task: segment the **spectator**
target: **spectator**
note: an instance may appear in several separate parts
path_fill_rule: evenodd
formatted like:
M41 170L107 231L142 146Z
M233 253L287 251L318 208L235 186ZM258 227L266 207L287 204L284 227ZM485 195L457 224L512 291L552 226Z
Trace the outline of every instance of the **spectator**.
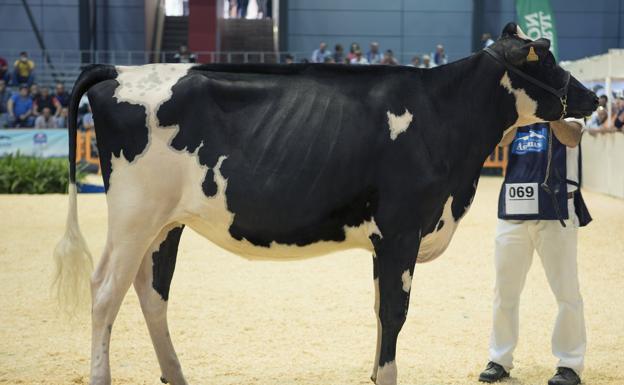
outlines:
M29 90L30 97L34 99L33 100L40 95L38 94L40 93L38 84L34 83L30 85Z
M290 54L286 54L284 57L284 64L293 64L294 62L294 57Z
M52 114L56 116L56 115L60 114L60 104L56 98L50 94L50 89L46 86L41 87L41 92L37 95L33 97L31 91L31 96L33 99L33 112L36 117L42 114L44 108L49 108Z
M383 56L379 50L379 43L377 42L371 42L370 47L370 51L367 53L366 58L369 64L381 64L382 61L384 57Z
M607 95L601 95L599 98L599 107L607 108L608 100L608 99Z
M433 56L434 56L434 64L437 66L444 65L448 63L447 57L444 49L443 45L439 44L438 46L437 44L436 50Z
M19 93L12 96L9 100L7 106L10 121L9 124L10 127L32 127L34 123L34 117L32 113L33 103L32 99L29 95L29 90L27 85L24 84L19 87Z
M421 61L419 56L417 55L413 57L409 65L408 63L408 66L419 68L421 65Z
M266 18L270 18L271 16L268 12L267 4L268 0L256 0L257 4L257 10L258 8L257 14L257 18L260 19Z
M324 63L334 64L336 63L333 57L334 56L329 56L324 59Z
M361 51L360 48L359 44L355 42L353 42L350 47L350 51L348 55L347 56L347 63L350 63L352 59L353 59L356 57L356 53L357 51Z
M88 107L88 112L83 116L82 121L83 130L85 131L92 130L94 127L94 123L92 111L90 105Z
M326 57L331 56L331 52L327 49L327 45L325 42L321 42L318 49L316 49L313 53L311 58L311 62L316 63L323 63Z
M9 75L8 66L8 62L2 57L0 57L0 80L3 80L5 83L5 85L8 84L10 76Z
M486 48L493 44L494 44L494 40L492 39L491 34L486 32L482 34L481 40L483 43L483 48Z
M369 64L368 60L363 56L362 51L358 50L356 51L355 52L355 56L352 60L351 58L350 64L362 65L366 65Z
M34 75L33 73L35 66L34 62L28 58L27 52L21 52L19 59L15 61L14 66L14 72L13 81L14 85L26 84L29 86L33 83L34 79Z
M397 65L399 64L395 57L394 58L393 51L389 49L384 53L384 56L380 64L387 65Z
M342 45L340 44L335 44L335 49L333 54L334 62L337 63L345 63L344 49Z
M614 129L618 131L622 131L624 126L624 99L620 97L616 100L618 100L618 104L615 106L618 107L614 110L613 125Z
M70 100L70 96L68 92L66 92L63 83L59 82L57 82L55 88L55 92L54 96L62 108L63 107L68 107L69 105Z
M0 128L6 127L8 120L8 111L7 106L8 102L11 97L11 92L7 89L6 85L6 81L0 78Z
M179 48L178 52L174 55L174 62L179 63L195 63L197 59L195 54L189 51L188 47L185 45L181 45Z
M422 60L422 64L420 64L419 68L434 68L435 66L435 64L431 62L431 57L428 55L423 55Z
M55 117L57 127L62 128L67 128L68 126L68 108L66 107L62 107L64 108L60 108L60 113L59 115Z
M57 123L53 116L50 108L45 106L42 110L41 115L36 118L35 123L35 129L48 129L57 128Z
M237 0L237 14L238 18L245 19L247 14L247 10L249 2L249 0Z

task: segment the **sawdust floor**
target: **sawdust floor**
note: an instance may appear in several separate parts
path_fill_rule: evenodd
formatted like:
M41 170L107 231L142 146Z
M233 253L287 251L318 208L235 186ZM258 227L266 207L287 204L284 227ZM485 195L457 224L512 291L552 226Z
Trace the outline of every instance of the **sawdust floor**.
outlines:
M192 232L185 229L171 292L169 311L171 333L189 384L367 384L374 354L376 323L373 311L372 256L356 250L298 262L250 262L222 251ZM64 195L0 196L0 384L88 384L90 325L88 309L70 323L57 315L48 291L52 267L51 250L63 231L67 200ZM445 255L432 263L416 266L410 312L398 344L399 382L404 385L477 384L476 377L487 361L493 280L493 244L496 203L501 178L483 177L472 209L463 221ZM624 377L624 201L589 192L585 196L596 221L580 232L580 278L585 301L588 341L584 384L623 385ZM553 372L555 361L550 352L550 334L557 310L539 261L535 258L522 298L520 344L516 353L516 367L508 384L543 385ZM114 384L159 384L159 370L134 290L129 291L113 329L111 362ZM79 200L80 223L93 252L98 256L105 241L106 211L104 195L80 195Z

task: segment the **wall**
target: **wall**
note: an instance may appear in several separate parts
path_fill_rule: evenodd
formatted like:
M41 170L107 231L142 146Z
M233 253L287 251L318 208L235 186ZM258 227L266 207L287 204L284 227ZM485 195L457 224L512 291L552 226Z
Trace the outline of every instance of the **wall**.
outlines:
M613 133L594 136L587 135L583 135L582 144L583 168L583 187L589 190L603 193L621 198L624 198L624 174L621 167L624 163L624 135L620 133Z
M121 50L143 50L145 46L145 23L144 0L98 0L98 13L97 28L99 37L98 42L98 49ZM47 49L52 50L77 50L79 46L79 0L29 0L28 2ZM25 10L20 0L0 0L0 49L3 53L22 50L38 50L39 46L33 32ZM108 36L103 35L107 30Z
M408 61L413 53L431 53L439 42L444 44L450 59L457 59L471 53L472 0L345 0L290 0L287 5L288 19L286 28L288 37L287 50L309 56L318 46L320 41L326 41L332 50L336 43L341 43L347 52L351 42L358 42L365 53L371 41L379 41L382 50L391 49L396 53L407 53L401 61Z

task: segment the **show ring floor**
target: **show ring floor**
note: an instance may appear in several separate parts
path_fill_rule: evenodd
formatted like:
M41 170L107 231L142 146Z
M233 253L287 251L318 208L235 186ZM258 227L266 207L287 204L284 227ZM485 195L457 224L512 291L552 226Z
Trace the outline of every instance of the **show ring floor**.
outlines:
M188 381L192 385L305 384L368 384L375 351L376 328L371 257L367 252L356 250L298 262L250 262L223 251L188 229L183 234L170 296L169 317L171 334ZM474 203L444 255L430 263L417 266L412 287L411 309L399 339L397 358L400 384L449 385L478 384L476 378L487 362L487 349L491 323L491 307L494 276L493 253L496 207L500 178L482 177ZM89 384L90 318L87 308L71 323L58 316L49 295L53 247L63 232L68 197L60 195L30 196L0 195L0 283L0 384ZM585 197L595 221L579 231L579 269L588 333L585 385L624 385L624 201L587 191ZM521 334L511 379L504 384L540 385L552 375L556 362L550 352L550 336L556 313L556 304L545 277L539 258L535 256L521 302ZM160 371L134 290L130 289L114 325L111 346L113 384L159 384ZM82 194L78 199L80 223L93 253L98 259L106 237L106 207L104 194Z

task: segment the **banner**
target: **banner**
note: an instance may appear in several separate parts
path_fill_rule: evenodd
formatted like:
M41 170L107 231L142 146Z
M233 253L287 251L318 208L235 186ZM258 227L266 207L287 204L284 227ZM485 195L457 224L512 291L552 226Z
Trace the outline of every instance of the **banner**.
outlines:
M528 37L534 40L541 38L545 38L551 40L551 50L555 57L558 58L558 51L557 36L554 16L552 12L549 0L516 0L516 8L519 26Z
M67 129L0 129L0 157L2 157L19 152L21 155L43 157L68 157L68 133Z

